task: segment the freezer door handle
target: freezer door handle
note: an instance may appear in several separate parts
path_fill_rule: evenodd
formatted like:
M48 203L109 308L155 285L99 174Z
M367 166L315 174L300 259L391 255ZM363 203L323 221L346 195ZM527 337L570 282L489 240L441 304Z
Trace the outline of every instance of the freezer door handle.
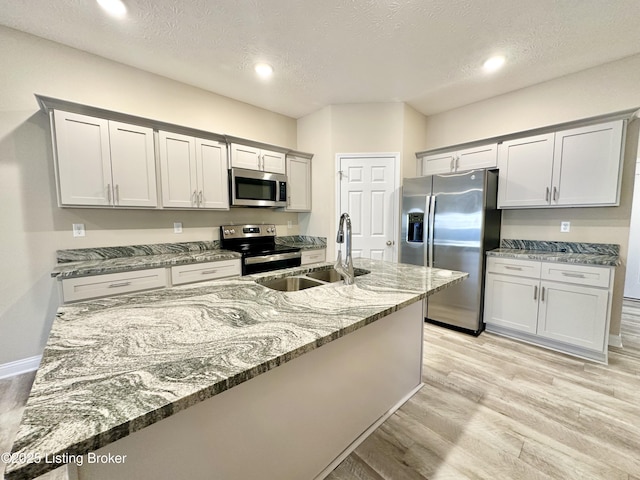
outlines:
M428 249L428 262L427 266L433 267L434 260L433 255L434 257L434 234L435 214L436 196L432 195L429 199L429 226Z

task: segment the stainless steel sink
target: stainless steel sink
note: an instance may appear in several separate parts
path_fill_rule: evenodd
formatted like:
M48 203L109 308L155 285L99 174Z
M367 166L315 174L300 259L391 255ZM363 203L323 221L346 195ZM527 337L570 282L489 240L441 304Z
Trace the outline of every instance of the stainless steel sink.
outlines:
M330 269L326 270L321 270L305 274L309 277L322 281L331 283L341 281L342 279L341 275L334 269ZM368 273L370 273L369 271L362 269L354 269L354 273L355 277Z
M322 285L325 284L309 278L296 276L294 277L288 277L270 280L264 282L260 282L262 285L271 289L288 292L297 291Z

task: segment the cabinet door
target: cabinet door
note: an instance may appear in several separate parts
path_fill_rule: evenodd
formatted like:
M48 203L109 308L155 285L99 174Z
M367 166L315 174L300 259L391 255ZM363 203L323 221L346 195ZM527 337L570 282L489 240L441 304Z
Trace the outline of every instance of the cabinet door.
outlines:
M496 168L497 164L497 144L492 144L461 150L457 152L455 162L456 172L484 168Z
M538 326L538 335L555 340L597 351L604 351L607 330L608 302L609 294L608 290L554 282L542 281L541 285L540 304Z
M261 150L261 154L262 164L261 169L268 172L286 174L285 161L285 154L279 152L275 152L266 150Z
M228 180L228 176L226 156L226 144L219 142L200 139L195 139L198 192L197 202L200 208L219 209L229 209Z
M197 182L196 171L195 138L178 134L161 131L159 133L160 160L162 180L162 206L170 207L192 208L197 207Z
M484 322L489 325L495 325L532 334L536 333L538 306L539 280L512 276L488 273L486 277L484 315Z
M261 166L260 157L261 153L260 149L248 146L237 144L231 144L231 166L235 168L242 168L256 170L260 170Z
M110 156L108 120L55 110L54 119L57 171L60 205L67 205L107 206L112 204L112 182Z
M619 205L620 170L624 120L558 132L555 139L552 205Z
M454 172L455 152L447 152L445 153L437 154L425 156L421 158L422 167L421 174L423 176Z
M114 196L113 200L116 206L156 207L157 203L156 172L153 133L153 129L113 121L109 121L109 131L111 151L111 159Z
M291 156L287 156L287 204L286 211L311 211L311 161L310 159Z
M498 188L498 208L513 207L524 207L545 206L549 205L551 194L551 186L554 146L554 133L507 141L499 145L498 154L499 181Z

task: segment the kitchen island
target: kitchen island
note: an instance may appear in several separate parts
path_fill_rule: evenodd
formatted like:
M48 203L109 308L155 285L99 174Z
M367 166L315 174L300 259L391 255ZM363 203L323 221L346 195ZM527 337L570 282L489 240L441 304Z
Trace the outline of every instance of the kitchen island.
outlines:
M360 259L354 265L371 272L357 277L354 285L328 284L294 292L274 291L260 284L268 279L330 268L331 264L288 270L84 302L59 308L13 449L15 460L7 465L6 476L9 480L33 478L66 463L71 478L239 478L320 479L421 386L422 312L420 300L466 278L465 273Z

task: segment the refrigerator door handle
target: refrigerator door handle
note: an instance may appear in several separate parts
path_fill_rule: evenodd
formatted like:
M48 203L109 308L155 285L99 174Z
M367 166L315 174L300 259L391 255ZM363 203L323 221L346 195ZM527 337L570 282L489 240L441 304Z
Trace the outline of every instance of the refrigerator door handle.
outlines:
M429 199L429 226L428 249L428 266L433 268L434 260L434 244L434 235L435 213L436 195L431 195Z

